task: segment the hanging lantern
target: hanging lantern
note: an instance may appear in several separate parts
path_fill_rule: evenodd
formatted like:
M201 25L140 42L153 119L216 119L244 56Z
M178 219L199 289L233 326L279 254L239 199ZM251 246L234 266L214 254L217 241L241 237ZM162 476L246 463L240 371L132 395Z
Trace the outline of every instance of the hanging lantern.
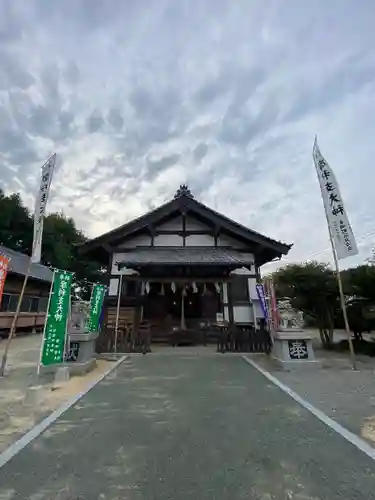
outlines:
M173 293L176 293L176 285L173 281L171 284L171 289Z
M198 290L197 286L195 282L193 282L192 285L193 293L197 293L198 291Z
M161 283L161 289L160 293L163 297L165 294L164 287L164 283Z
M148 294L150 291L150 283L147 281L145 285L145 292Z
M220 293L220 287L219 283L216 282L215 284L215 288L217 293Z

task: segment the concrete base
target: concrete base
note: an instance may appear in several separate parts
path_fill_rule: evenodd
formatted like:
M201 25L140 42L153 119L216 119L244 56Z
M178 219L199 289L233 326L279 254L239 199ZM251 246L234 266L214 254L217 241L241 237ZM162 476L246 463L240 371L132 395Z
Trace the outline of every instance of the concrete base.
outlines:
M67 368L71 376L83 375L93 370L96 366L96 359L92 358L84 362L74 362L64 363L56 365L42 366L40 368L40 374L44 375L47 374L54 374L59 370L63 368Z
M38 406L42 403L44 386L40 385L36 386L32 386L28 388L27 389L23 400L23 404L26 405L34 406Z
M101 359L109 361L116 361L123 357L124 355L135 354L133 353L99 353L95 355L97 359Z
M95 342L98 336L98 332L93 332L89 333L69 333L68 336L69 347L73 347L72 352L68 351L68 360L69 364L81 364L93 359L96 357L95 348ZM69 354L71 355L69 360Z
M69 363L69 368L71 375L77 376L78 375L83 375L95 369L97 363L95 357L84 362L75 362Z
M309 370L314 370L322 368L322 361L318 360L299 362L293 361L286 361L273 357L273 361L275 362L278 367L286 371L299 370L303 369L304 371Z
M276 332L273 337L273 347L271 355L280 367L288 370L297 368L301 368L305 369L309 367L317 368L321 366L321 363L316 361L312 344L312 339L311 335L303 330L290 329Z
M65 366L61 366L56 370L55 374L54 383L57 385L61 384L69 380L70 378L69 367Z

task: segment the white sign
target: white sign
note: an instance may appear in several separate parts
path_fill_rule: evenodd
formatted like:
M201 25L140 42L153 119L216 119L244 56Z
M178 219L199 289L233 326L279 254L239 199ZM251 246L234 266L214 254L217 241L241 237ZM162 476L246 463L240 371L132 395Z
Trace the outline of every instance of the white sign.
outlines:
M31 262L35 263L39 263L41 258L41 252L43 229L43 224L46 208L50 187L56 159L56 153L49 158L42 168L40 188L36 200L34 218L34 226L33 249L31 258Z
M319 181L323 201L326 213L330 233L333 240L338 260L358 254L358 250L354 236L348 218L335 176L332 170L320 152L317 142L317 138L315 138L313 150L313 157Z
M216 313L216 322L219 323L223 323L224 321L224 317L223 313L218 313L220 312Z

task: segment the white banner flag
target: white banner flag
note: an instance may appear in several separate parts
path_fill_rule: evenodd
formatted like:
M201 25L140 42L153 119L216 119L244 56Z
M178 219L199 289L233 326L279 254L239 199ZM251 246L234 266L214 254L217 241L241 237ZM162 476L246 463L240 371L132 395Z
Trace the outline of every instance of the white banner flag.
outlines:
M338 260L358 254L358 250L354 236L349 221L334 173L321 153L317 143L317 138L315 138L313 150L313 157L318 177L330 232L333 240Z
M41 253L43 229L43 224L46 208L50 187L56 159L56 154L53 154L46 163L42 167L40 187L36 200L34 218L34 226L33 249L31 258L31 262L35 263L39 263L41 258Z

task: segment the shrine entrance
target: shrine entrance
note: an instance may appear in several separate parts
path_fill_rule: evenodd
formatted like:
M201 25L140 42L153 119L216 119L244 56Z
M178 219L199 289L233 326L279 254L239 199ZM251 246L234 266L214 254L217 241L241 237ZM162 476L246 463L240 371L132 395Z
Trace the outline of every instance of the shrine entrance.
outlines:
M209 323L215 323L218 314L223 312L223 297L221 284L217 282L195 282L150 281L143 284L142 320L150 323L152 328L152 340L156 341L164 339L167 332L171 335L175 330L185 331L185 338L200 338L196 333Z

